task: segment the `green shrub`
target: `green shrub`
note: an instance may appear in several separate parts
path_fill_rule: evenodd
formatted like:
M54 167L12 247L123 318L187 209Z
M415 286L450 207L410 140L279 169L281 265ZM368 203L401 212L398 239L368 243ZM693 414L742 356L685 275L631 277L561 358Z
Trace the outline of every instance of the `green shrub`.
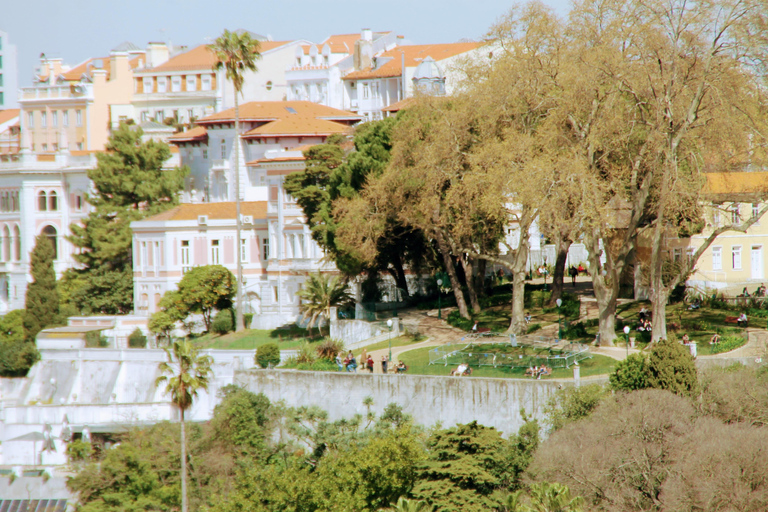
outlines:
M607 393L606 388L598 383L579 387L566 387L555 392L545 406L544 411L547 423L551 432L558 430L567 424L587 417L601 402Z
M466 319L461 316L458 310L453 310L448 314L447 319L448 324L463 330L468 331L473 327L474 321L470 319Z
M255 363L262 368L268 368L270 365L275 366L280 363L280 349L276 343L268 343L258 347L255 356Z
M543 308L544 304L548 302L551 295L551 291L539 290L533 290L529 297L531 306L536 307Z
M631 391L640 389L644 389L648 387L648 376L647 359L645 355L636 353L630 355L625 360L618 362L614 372L610 374L609 381L612 389L616 390Z
M316 347L316 352L319 358L334 361L337 354L344 351L344 341L328 338L321 342Z
M300 363L306 363L310 364L315 362L318 358L316 349L314 345L309 342L304 342L298 347L297 360Z
M309 371L338 371L338 366L332 361L325 359L319 359L311 363L301 363L295 358L290 358L281 368Z
M34 342L28 342L22 338L15 340L4 340L0 341L0 376L7 377L14 377L25 376L30 368L41 358Z
M666 390L682 396L690 396L698 389L698 378L694 360L688 348L671 338L667 340L662 339L657 342L651 353L647 364L648 372L648 383L649 387Z
M128 346L131 348L146 348L147 342L147 338L138 327L128 336Z
M105 348L109 346L109 342L107 338L102 335L102 331L88 331L85 335L86 348Z
M253 317L253 313L245 313L243 316L244 328L249 329L251 328L252 321Z
M728 352L735 349L739 348L744 345L747 341L744 337L740 336L732 335L727 336L723 336L718 344L712 346L712 354Z
M91 443L79 439L68 443L66 449L66 453L70 462L78 462L90 459L93 453L93 448Z
M563 328L562 335L563 339L568 339L572 340L584 338L589 336L586 329L585 325L581 322L576 322L568 325Z
M234 330L235 323L234 316L234 311L231 309L225 309L218 312L215 316L211 326L211 329L214 333L222 335Z

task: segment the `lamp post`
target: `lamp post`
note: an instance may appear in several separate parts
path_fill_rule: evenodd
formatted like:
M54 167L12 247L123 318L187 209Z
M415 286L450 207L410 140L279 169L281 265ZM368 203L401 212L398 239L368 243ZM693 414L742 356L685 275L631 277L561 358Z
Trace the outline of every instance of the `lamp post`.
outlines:
M442 279L437 279L438 291L438 304L439 310L438 315L438 319L441 319L441 287L443 282Z
M558 340L562 340L562 335L561 316L561 312L562 298L557 298L556 303L558 311Z
M387 325L389 329L389 362L391 363L392 359L391 340L391 335L393 323L393 322L391 318L387 320Z
M624 329L623 330L625 334L626 340L626 352L628 358L629 352L628 354L629 344L629 337L630 327L625 325Z

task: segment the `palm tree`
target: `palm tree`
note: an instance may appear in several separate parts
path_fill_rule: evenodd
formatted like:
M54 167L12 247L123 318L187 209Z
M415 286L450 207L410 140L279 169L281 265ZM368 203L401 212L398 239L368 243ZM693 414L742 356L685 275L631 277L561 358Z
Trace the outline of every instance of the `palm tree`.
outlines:
M533 512L579 512L582 510L583 500L581 497L571 497L570 491L568 486L557 483L544 483L534 484L530 487L529 492L530 505L523 510Z
M198 356L197 349L187 340L175 340L171 349L165 347L168 361L160 363L158 368L162 375L157 378L155 382L156 388L165 382L165 393L171 395L172 402L178 407L181 413L181 486L182 512L188 512L186 485L187 470L185 422L185 411L190 408L199 390L207 390L211 372L212 359L206 355Z
M330 308L351 302L352 298L348 292L346 283L338 277L329 278L329 276L316 273L308 276L303 288L298 294L302 301L301 307L303 319L309 318L308 329L316 325L319 333L319 320L322 315L329 323L331 318Z
M242 269L241 226L240 169L239 165L240 135L239 96L242 90L245 71L257 71L256 61L261 58L259 41L250 37L248 32L231 32L225 29L222 35L211 44L207 46L217 57L213 70L225 69L225 78L232 81L234 87L235 119L235 128L234 149L235 153L234 166L235 170L236 220L237 283L236 310L236 331L244 330L242 305L243 301L242 287L243 281Z

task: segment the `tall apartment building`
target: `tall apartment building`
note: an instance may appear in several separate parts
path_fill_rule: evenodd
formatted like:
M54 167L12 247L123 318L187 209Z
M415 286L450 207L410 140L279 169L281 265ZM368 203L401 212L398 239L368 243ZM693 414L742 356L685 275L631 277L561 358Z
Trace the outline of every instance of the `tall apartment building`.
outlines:
M0 30L0 110L17 108L18 73L17 68L17 53L16 46L11 44L8 33Z

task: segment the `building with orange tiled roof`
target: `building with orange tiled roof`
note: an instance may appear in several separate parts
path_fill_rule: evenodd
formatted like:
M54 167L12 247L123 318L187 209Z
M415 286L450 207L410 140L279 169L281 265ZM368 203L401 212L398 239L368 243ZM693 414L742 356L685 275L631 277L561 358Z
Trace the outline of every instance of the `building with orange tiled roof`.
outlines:
M0 110L0 155L8 155L18 153L20 149L20 136L19 109L8 109L4 110Z
M217 202L234 200L234 151L239 150L241 199L248 201L267 200L266 176L264 171L246 166L246 162L258 160L271 150L288 151L298 147L323 143L330 135L347 133L362 118L353 113L306 101L276 101L271 102L249 102L240 106L240 128L239 145L235 145L234 120L234 109L229 109L197 120L194 128L172 136L168 141L179 147L181 162L189 166L191 171L187 181L183 201L196 201Z
M136 71L134 81L133 117L143 122L152 119L159 123L171 118L181 124L190 124L195 120L234 106L234 90L231 82L226 80L223 71L213 71L217 59L205 43L170 58L159 65ZM255 35L260 41L260 58L257 62L257 71L245 73L241 102L256 101L278 101L284 99L286 86L285 71L292 59L295 49L308 42L302 40L294 41L272 41L261 36Z
M291 100L306 100L336 108L349 110L352 103L343 85L342 77L355 70L367 67L374 57L396 47L402 39L391 32L374 32L369 29L364 29L358 34L346 34L330 36L320 45L306 45L296 50L295 57L291 67L286 74L288 82L287 98Z
M145 51L129 43L123 43L112 50L107 57L91 58L73 67L65 66L60 58L47 58L43 55L32 86L21 89L19 100L21 111L21 151L54 154L61 151L87 151L103 149L107 143L110 128L114 128L122 121L130 118L130 107L133 94L133 74L135 70L144 67L149 59L163 58L162 52L158 54L152 47Z
M17 66L17 50L15 45L11 44L8 33L0 30L0 110L17 108L18 71Z
M451 94L461 76L458 72L458 67L463 59L481 59L490 54L484 47L484 43L465 42L461 43L418 45L402 45L382 53L371 60L368 66L361 66L343 76L345 96L349 98L350 104L344 107L362 115L367 119L379 119L390 113L386 108L413 96L417 88L430 94Z

